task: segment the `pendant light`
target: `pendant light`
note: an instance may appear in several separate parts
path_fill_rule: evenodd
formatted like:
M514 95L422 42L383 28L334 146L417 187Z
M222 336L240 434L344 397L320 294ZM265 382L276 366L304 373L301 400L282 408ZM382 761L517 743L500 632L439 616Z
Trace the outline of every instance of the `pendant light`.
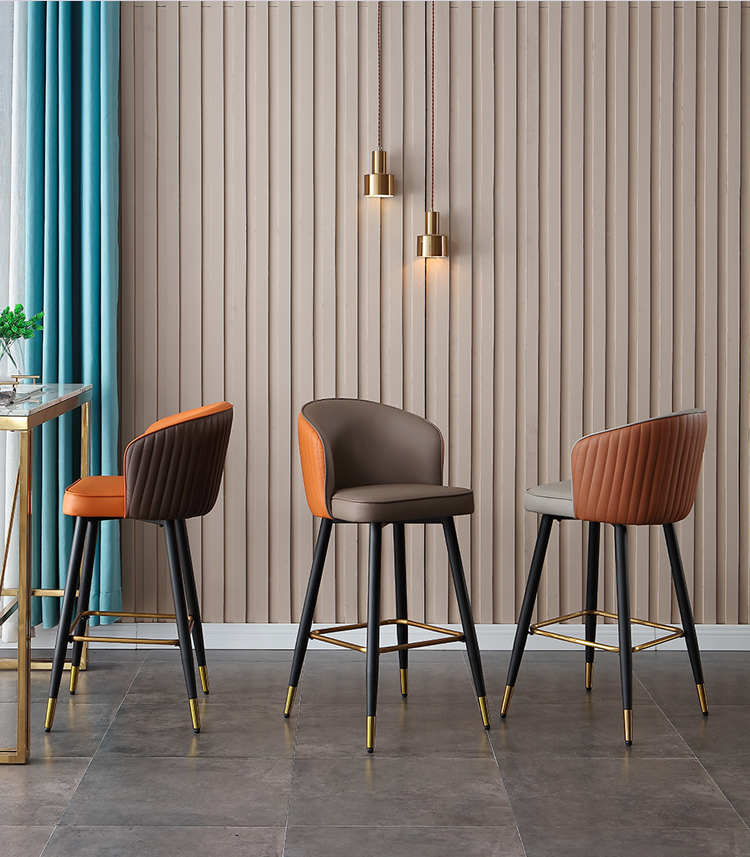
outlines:
M432 45L431 68L431 151L430 155L431 173L430 209L425 213L425 226L426 234L417 236L417 258L440 258L448 256L448 237L439 234L439 213L434 210L434 109L435 105L434 90L435 60L435 4L432 0Z
M394 177L386 172L386 153L382 148L381 126L382 106L381 44L382 16L381 2L378 2L378 145L376 150L372 152L372 173L364 176L364 196L371 198L389 198L394 196Z

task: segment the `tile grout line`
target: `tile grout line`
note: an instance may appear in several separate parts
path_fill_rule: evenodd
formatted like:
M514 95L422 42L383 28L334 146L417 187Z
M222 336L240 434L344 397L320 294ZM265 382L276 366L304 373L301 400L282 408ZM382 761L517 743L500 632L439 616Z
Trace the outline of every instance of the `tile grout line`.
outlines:
M750 826L740 814L737 810L734 805L706 768L702 761L696 754L687 742L681 733L673 723L671 719L656 701L648 689L635 672L633 674L635 678L643 688L657 709L664 717L683 743L693 758L699 765L720 793L731 807L746 829L750 829Z
M522 850L524 855L529 856L517 821L515 811L507 789L492 738L492 727L488 730L484 730L492 752L493 758L496 764L502 785L512 816ZM473 679L471 675L470 665L468 661L468 656L464 650L464 665L469 675L471 687L474 688Z
M114 712L97 746L89 759L88 763L75 788L72 792L68 803L63 809L58 820L54 826L49 838L44 847L40 853L40 857L43 857L44 853L49 845L54 835L60 826L61 820L75 797L78 790L93 762L103 742L111 728L115 719L120 711L124 702L145 662L145 659L138 667Z
M297 692L297 720L295 728L294 745L294 750L292 758L292 763L290 775L290 785L286 820L284 830L284 837L282 847L282 857L286 854L286 849L289 827L289 822L291 807L292 792L294 783L294 776L296 760L298 738L301 716L302 696L306 671L304 665L303 667Z

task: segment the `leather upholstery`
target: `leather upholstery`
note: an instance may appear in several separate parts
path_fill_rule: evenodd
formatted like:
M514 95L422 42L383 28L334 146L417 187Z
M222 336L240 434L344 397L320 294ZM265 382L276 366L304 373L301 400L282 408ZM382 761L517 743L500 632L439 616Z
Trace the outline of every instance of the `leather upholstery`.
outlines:
M124 458L124 476L93 476L78 480L66 490L63 502L63 514L77 517L100 518L129 518L158 521L187 519L207 514L215 504L221 482L233 417L233 406L226 401L180 413L156 422L127 446Z
M585 436L574 445L571 455L571 468L575 517L584 520L629 525L661 525L680 521L688 515L694 503L707 432L707 416L705 411L693 410L652 419Z
M562 482L545 484L526 490L524 508L528 511L540 514L547 514L557 518L575 518L572 483L570 479Z
M121 476L93 476L80 479L67 488L64 495L62 511L65 515L77 517L92 517L117 519L125 517L125 479Z
M473 511L473 495L470 489L453 489L442 486L443 440L438 428L420 417L400 409L369 401L348 399L324 399L308 403L302 409L298 423L300 451L306 495L312 514L321 517L364 522L411 520L469 514Z
M219 491L233 418L233 407L228 403L224 402L204 408L194 409L155 424L128 445L124 458L124 472L126 487L126 517L144 520L179 520L205 515L213 508Z
M474 508L473 493L470 489L442 486L411 484L385 484L350 488L337 491L332 498L332 510L335 519L361 523L427 520L473 513Z

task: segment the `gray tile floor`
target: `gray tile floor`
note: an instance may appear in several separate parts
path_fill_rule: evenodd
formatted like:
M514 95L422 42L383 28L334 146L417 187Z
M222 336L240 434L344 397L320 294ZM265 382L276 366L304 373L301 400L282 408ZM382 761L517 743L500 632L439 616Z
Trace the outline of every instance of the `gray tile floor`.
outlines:
M92 651L90 669L81 675L77 696L60 695L54 731L42 732L48 674L34 672L32 686L32 761L23 767L0 767L0 853L5 857L37 857L243 855L255 857L422 857L577 857L750 855L750 653L705 653L704 661L711 716L702 718L685 654L645 652L635 658L634 746L623 745L617 657L598 654L593 694L583 690L582 652L527 653L507 720L498 717L509 653L488 651L483 657L494 726L488 737L483 730L463 652L416 651L411 654L409 700L401 701L396 656L382 659L375 755L365 753L364 660L359 654L334 651L310 651L292 718L283 719L290 652L209 652L211 695L201 701L202 733L193 735L177 651ZM0 745L12 742L14 675L0 673Z

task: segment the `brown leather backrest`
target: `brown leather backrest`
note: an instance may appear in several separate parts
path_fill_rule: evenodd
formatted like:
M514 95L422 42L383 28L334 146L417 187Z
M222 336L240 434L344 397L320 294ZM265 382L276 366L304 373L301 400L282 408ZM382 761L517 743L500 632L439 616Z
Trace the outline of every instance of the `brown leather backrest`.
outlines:
M679 521L688 515L694 503L707 432L707 416L705 411L693 410L651 419L583 437L574 445L571 455L571 467L575 516L579 519L617 524L664 524Z
M298 434L303 475L307 499L312 513L319 517L331 517L331 498L337 490L358 486L381 484L442 484L443 454L443 438L437 427L420 417L397 408L369 401L349 399L324 399L308 403L302 408L298 421Z
M128 445L124 458L124 469L126 493L126 517L154 521L186 519L207 514L215 504L221 482L233 417L233 406L226 401L180 413L157 422Z

